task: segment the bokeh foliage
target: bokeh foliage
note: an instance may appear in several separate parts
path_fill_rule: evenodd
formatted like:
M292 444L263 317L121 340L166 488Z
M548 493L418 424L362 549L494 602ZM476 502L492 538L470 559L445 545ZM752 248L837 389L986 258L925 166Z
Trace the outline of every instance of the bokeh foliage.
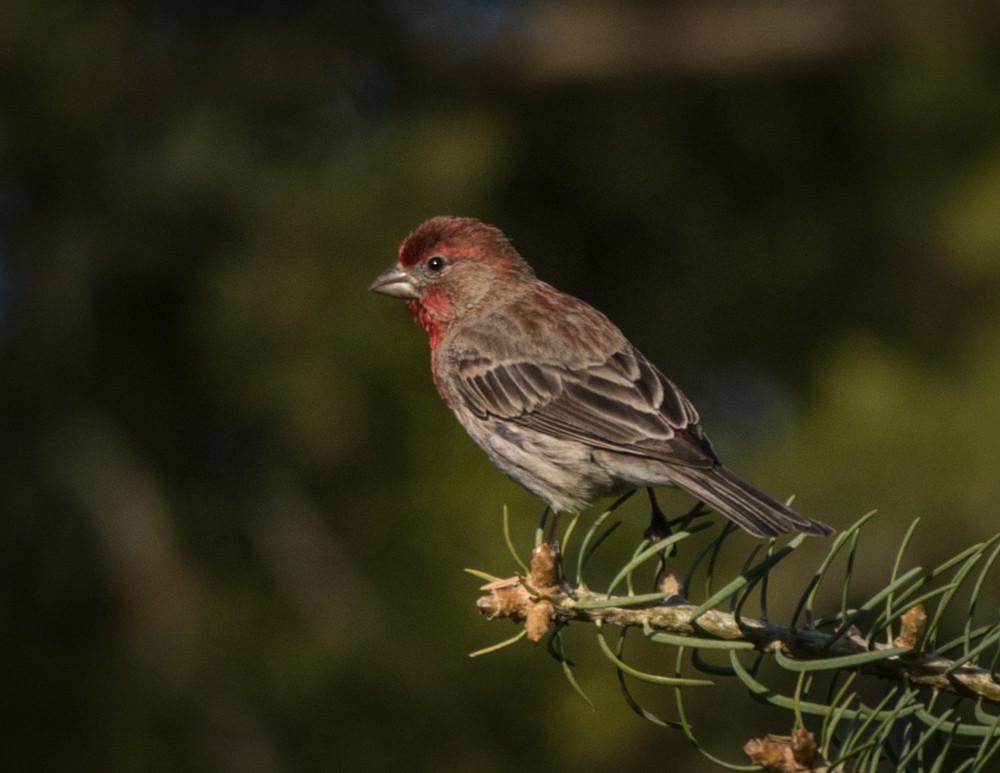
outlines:
M726 461L812 516L843 527L874 506L881 509L871 563L893 554L912 517L924 518L911 552L929 566L996 532L1000 355L1000 16L995 3L708 3L562 4L540 0L337 3L0 0L0 681L3 685L3 769L283 770L416 768L437 770L683 766L688 749L622 710L613 681L586 684L595 714L525 647L496 659L465 658L493 637L472 607L476 589L459 569L493 562L502 504L530 535L539 503L491 469L433 394L423 336L398 305L364 292L410 228L431 214L475 215L504 227L545 278L597 304L693 398ZM731 719L715 732L739 743L774 727L767 712ZM718 724L710 709L690 721Z

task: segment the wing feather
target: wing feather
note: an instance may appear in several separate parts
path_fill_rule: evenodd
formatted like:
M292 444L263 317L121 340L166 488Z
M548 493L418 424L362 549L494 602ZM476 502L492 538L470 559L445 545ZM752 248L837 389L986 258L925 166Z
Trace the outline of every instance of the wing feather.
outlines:
M685 466L710 467L717 463L713 449L698 424L698 414L687 398L597 311L585 306L562 318L547 316L542 330L532 330L532 336L511 335L511 314L499 320L488 317L457 333L444 344L442 355L450 359L450 385L467 409L480 418L494 417L560 438L578 441L606 450L647 457ZM606 346L600 346L601 338L582 336L576 325L592 325L595 321L611 327Z

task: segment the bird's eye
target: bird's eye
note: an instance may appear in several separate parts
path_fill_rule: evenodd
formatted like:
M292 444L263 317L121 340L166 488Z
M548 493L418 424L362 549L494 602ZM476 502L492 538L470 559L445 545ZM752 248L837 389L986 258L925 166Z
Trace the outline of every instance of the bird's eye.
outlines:
M439 272L445 267L446 263L442 257L438 256L434 256L427 261L426 265L429 270L435 273Z

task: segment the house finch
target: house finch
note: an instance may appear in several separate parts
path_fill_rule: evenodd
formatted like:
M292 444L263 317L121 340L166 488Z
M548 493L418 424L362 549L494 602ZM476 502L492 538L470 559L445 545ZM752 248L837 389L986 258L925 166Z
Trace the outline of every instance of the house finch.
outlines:
M378 276L370 290L405 300L411 314L430 336L432 378L439 393L475 442L505 474L542 498L556 512L575 511L601 497L648 487L671 486L686 490L755 536L770 536L794 530L823 536L834 532L829 526L802 516L722 466L700 425L697 411L679 389L642 355L604 315L586 303L542 282L499 229L470 218L436 217L420 225L400 246L398 262Z

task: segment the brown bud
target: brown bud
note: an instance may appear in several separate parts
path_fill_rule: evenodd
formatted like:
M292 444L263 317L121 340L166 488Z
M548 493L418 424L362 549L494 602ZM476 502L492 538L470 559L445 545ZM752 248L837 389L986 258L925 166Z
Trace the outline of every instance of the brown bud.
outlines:
M477 601L477 607L481 613L491 619L508 618L517 621L524 619L525 613L524 609L529 596L517 576L509 579L495 581L482 586L481 590L490 591L487 595L480 597Z
M811 732L802 727L797 727L792 731L790 744L794 759L798 763L809 769L813 768L817 760L818 751L814 733Z
M906 611L903 615L900 622L900 633L894 640L893 644L897 647L903 647L913 650L921 650L923 643L923 639L926 631L927 617L923 604L917 604Z
M534 587L539 589L558 585L558 565L559 553L556 547L548 543L542 543L533 549L531 557L529 582Z
M823 770L826 763L819 756L814 734L803 728L795 728L790 737L781 737L768 734L764 739L752 739L744 745L744 751L753 763L760 765L766 770L778 773L802 773L806 771Z
M528 607L525 622L525 628L528 639L534 643L538 643L549 632L554 614L554 607L550 602L542 600L532 604Z
M789 750L787 744L770 736L762 739L752 739L746 742L743 749L753 763L762 766L765 770L778 771L785 770L786 757Z
M675 596L684 596L684 589L679 577L676 573L669 569L665 569L661 574L657 586L659 593L669 594Z

